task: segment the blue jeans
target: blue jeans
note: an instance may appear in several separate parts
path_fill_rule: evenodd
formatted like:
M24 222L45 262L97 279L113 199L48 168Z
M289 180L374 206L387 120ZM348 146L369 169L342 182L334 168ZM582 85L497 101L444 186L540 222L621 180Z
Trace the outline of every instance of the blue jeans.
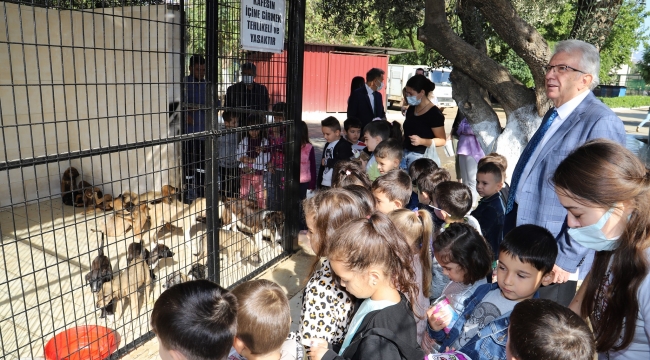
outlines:
M401 161L400 165L400 169L402 169L408 172L408 169L411 163L418 159L423 158L424 154L419 153L404 149L404 155Z

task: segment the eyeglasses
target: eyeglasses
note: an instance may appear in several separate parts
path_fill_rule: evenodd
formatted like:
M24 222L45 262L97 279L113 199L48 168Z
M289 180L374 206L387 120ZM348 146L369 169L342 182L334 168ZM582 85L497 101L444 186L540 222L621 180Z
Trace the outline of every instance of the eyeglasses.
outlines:
M571 67L567 65L545 65L547 66L543 66L545 73L550 73L554 68L556 72L561 73L565 73L569 70L570 70L586 74L584 71Z

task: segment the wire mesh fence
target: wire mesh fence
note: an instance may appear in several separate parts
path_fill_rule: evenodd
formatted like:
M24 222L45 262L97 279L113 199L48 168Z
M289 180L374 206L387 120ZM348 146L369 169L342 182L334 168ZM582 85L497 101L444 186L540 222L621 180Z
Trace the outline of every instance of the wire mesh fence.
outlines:
M152 336L148 318L159 293L178 282L206 277L228 288L254 276L291 252L297 225L297 163L294 121L299 113L301 59L295 55L301 37L287 40L287 51L275 54L242 50L241 45L240 0L176 0L172 1L82 0L0 1L0 184L0 254L0 358L45 358L44 348L56 335L97 325L108 328L116 342L114 357L118 357ZM54 350L59 356L66 351L57 343ZM103 336L83 352L108 339Z

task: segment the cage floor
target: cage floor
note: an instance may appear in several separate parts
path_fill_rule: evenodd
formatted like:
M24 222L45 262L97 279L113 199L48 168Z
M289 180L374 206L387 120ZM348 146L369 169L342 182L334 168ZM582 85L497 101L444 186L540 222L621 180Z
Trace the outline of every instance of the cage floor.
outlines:
M119 335L121 348L150 331L148 319L155 301L163 289L167 276L177 271L186 274L194 263L204 263L206 259L192 255L181 231L167 234L157 241L166 245L174 252L174 257L161 260L153 273L158 277L150 284L153 295L149 297L143 292L138 295L140 314L139 318L132 315L127 301L123 302L123 315L100 319L100 310L95 309L95 298L84 278L89 271L92 259L96 257L100 238L98 233L92 232L110 213L90 211L63 205L59 199L35 203L22 207L5 208L0 213L0 227L2 234L0 268L0 343L2 351L0 358L14 359L43 357L43 347L55 334L72 327L84 325L101 325L115 330ZM221 255L220 284L227 287L258 269L282 254L282 249L264 241L259 253L262 263L256 266L249 264L231 264L236 259L226 259ZM126 268L127 246L135 239L130 231L123 236L105 239L104 253L109 257L114 271ZM206 227L198 223L191 231L193 241L199 241Z

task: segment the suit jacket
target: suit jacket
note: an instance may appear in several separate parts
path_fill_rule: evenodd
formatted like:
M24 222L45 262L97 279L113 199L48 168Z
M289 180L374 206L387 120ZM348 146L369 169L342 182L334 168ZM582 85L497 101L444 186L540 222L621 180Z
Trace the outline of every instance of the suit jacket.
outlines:
M520 179L519 186L521 190L520 196L517 200L518 207L517 216L517 226L524 224L535 224L546 228L557 238L559 250L556 264L565 270L571 272L575 272L580 262L590 251L571 239L565 231L561 231L568 212L561 205L550 180L558 166L573 150L590 140L598 138L606 138L617 142L624 146L626 142L626 135L623 123L613 111L599 100L590 92L587 96L569 116L543 147L533 165L528 172L524 171ZM553 109L550 109L543 119L547 119Z
M317 187L320 188L323 179L323 175L325 167L333 168L336 163L341 160L349 160L353 156L351 143L350 143L342 137L335 146L333 150L333 158L327 160L326 166L320 165L317 182ZM327 142L323 149L322 158L325 158L325 150L329 144ZM323 162L318 162L320 164Z
M360 120L362 125L362 129L375 118L384 118L386 117L382 95L376 91L373 93L374 99L374 112L369 98L366 86L364 86L353 91L348 99L347 118L356 118Z

